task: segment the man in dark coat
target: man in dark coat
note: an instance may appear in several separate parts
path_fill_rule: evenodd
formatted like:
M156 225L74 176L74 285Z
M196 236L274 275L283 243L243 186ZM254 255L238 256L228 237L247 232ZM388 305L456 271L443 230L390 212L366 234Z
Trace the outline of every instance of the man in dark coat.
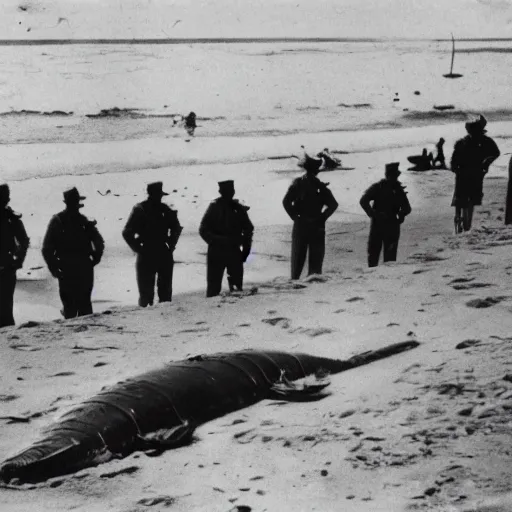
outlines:
M301 165L307 173L293 181L283 199L283 205L289 217L293 220L291 258L291 279L299 279L305 262L308 251L309 257L308 275L322 273L322 267L325 254L325 221L337 210L338 204L328 186L317 178L323 159L312 158L305 154L305 158Z
M94 268L101 260L104 250L104 241L96 226L96 222L88 219L78 211L83 207L82 201L86 198L80 195L77 189L74 187L64 192L65 209L51 218L43 241L42 254L52 275L59 280L59 292L63 307L61 311L65 319L91 314L92 310L91 298L94 281Z
M509 161L508 170L508 181L506 198L505 217L505 224L507 225L512 224L512 156Z
M455 207L455 233L471 230L474 206L481 205L483 196L483 180L488 171L490 166L499 156L500 152L493 139L485 135L486 120L481 114L478 119L465 124L467 135L456 142L452 156L451 169L455 174L455 188L451 205Z
M207 262L207 297L219 295L221 290L224 271L226 269L230 291L243 289L243 265L246 261L251 251L254 227L248 216L249 207L242 205L234 198L235 192L233 180L219 181L219 189L220 197L210 203L200 223L199 234L208 245Z
M385 178L370 186L363 195L360 201L360 205L371 219L371 223L368 244L368 263L369 267L377 266L382 248L384 262L396 261L398 244L400 235L400 226L403 222L405 217L411 213L411 207L403 186L398 179L400 174L398 162L385 164Z
M10 201L10 190L8 184L0 184L0 327L10 326L15 324L13 314L13 302L16 283L16 271L22 267L24 262L29 245L29 239L25 230L20 214L15 213L8 205Z
M123 237L132 250L137 254L136 263L136 271L139 294L138 306L145 307L153 305L154 299L155 279L159 302L170 302L172 298L172 286L174 262L173 253L183 229L178 220L177 212L162 202L162 198L168 195L163 189L163 182L155 182L147 185L148 198L134 207L122 233Z

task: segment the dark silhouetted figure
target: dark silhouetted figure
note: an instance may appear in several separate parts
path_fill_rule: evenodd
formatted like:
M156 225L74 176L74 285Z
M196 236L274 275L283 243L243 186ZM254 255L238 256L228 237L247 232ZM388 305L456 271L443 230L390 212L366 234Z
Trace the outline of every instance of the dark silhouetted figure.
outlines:
M300 165L305 169L306 173L293 181L283 199L283 205L289 217L293 220L291 258L291 279L299 279L303 269L307 254L309 253L308 275L322 273L322 267L325 254L325 221L337 210L338 204L328 186L317 178L323 159L310 158L307 154L304 160Z
M455 173L455 187L451 205L455 207L455 233L471 230L474 206L482 204L483 192L483 180L488 171L490 166L499 156L500 152L493 139L485 135L486 120L481 114L478 119L464 124L468 135L456 142L451 161L451 171Z
M25 230L20 214L15 213L8 205L10 201L10 190L8 184L0 184L0 327L10 326L15 324L13 313L13 309L14 295L16 283L16 271L22 268L29 245L29 239Z
M384 262L396 261L400 232L400 226L407 215L412 211L404 187L397 178L401 175L398 162L385 164L385 178L370 186L363 195L360 201L360 205L371 219L371 223L368 244L368 264L370 268L378 265L380 255L382 248Z
M177 212L162 202L162 198L168 194L163 191L163 182L155 182L147 185L148 198L134 207L122 233L123 237L132 250L137 254L136 263L136 272L139 295L138 306L145 307L153 305L156 283L159 302L170 302L172 298L172 288L174 261L173 254L183 228L178 221Z
M323 166L322 170L332 170L337 168L342 165L342 161L335 157L330 153L328 148L324 148L322 151L317 154L317 157L323 159Z
M184 122L184 126L189 136L193 137L195 132L196 127L197 129L196 118L196 114L193 112L191 112L185 117Z
M509 161L508 170L508 180L506 200L505 219L505 225L512 224L512 156Z
M201 221L199 231L200 235L208 245L207 260L207 297L219 295L221 290L224 271L226 268L228 283L230 291L243 290L243 265L246 261L251 251L254 227L248 216L249 207L243 205L234 199L235 192L233 180L219 181L219 189L220 197L210 203Z
M446 169L446 167L444 151L443 146L444 148L445 139L441 137L437 143L436 146L436 150L437 152L435 157L432 162L432 166L435 168L444 169Z
M96 221L89 220L78 211L83 207L82 201L86 198L80 195L76 188L70 188L63 193L66 207L63 211L53 216L49 224L43 241L42 254L52 275L59 280L59 292L63 307L61 311L65 319L91 314L92 310L91 298L94 281L94 268L101 260L104 250L104 241L96 226Z

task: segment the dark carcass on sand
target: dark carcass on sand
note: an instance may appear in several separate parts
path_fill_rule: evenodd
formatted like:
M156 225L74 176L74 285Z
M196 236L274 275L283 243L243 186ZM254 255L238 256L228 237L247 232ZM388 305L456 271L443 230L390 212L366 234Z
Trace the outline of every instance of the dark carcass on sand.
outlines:
M189 441L196 426L267 398L277 398L295 400L314 400L322 397L321 391L328 383L325 379L299 385L292 382L313 375L341 372L416 347L418 342L406 341L355 356L347 360L341 360L275 351L246 351L195 357L182 361L169 363L165 367L122 382L85 401L62 416L59 421L47 427L40 440L20 453L4 461L0 466L0 481L33 482L72 472L116 458L122 458L138 450L161 450L185 444Z

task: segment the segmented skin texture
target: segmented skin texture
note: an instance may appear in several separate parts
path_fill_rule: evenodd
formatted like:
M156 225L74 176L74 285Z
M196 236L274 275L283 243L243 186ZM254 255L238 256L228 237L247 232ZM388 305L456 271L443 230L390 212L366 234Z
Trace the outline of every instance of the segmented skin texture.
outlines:
M86 400L68 412L43 432L40 440L24 451L4 461L0 467L0 480L8 482L15 478L20 482L41 481L54 476L71 473L88 466L93 466L116 457L124 457L140 448L142 439L149 434L187 425L191 428L270 397L271 388L284 374L290 382L321 371L336 373L412 348L419 343L408 341L353 357L345 361L300 354L272 351L245 351L196 357L168 364L162 368L122 382Z

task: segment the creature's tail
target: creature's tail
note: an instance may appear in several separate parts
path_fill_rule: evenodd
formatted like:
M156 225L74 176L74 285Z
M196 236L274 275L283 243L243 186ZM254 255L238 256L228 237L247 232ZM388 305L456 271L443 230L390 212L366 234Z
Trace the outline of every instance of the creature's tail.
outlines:
M335 373L345 371L360 366L371 363L375 361L395 355L417 347L421 344L413 340L406 341L397 343L375 350L368 351L361 354L358 354L346 360L341 360L337 361L339 368Z

